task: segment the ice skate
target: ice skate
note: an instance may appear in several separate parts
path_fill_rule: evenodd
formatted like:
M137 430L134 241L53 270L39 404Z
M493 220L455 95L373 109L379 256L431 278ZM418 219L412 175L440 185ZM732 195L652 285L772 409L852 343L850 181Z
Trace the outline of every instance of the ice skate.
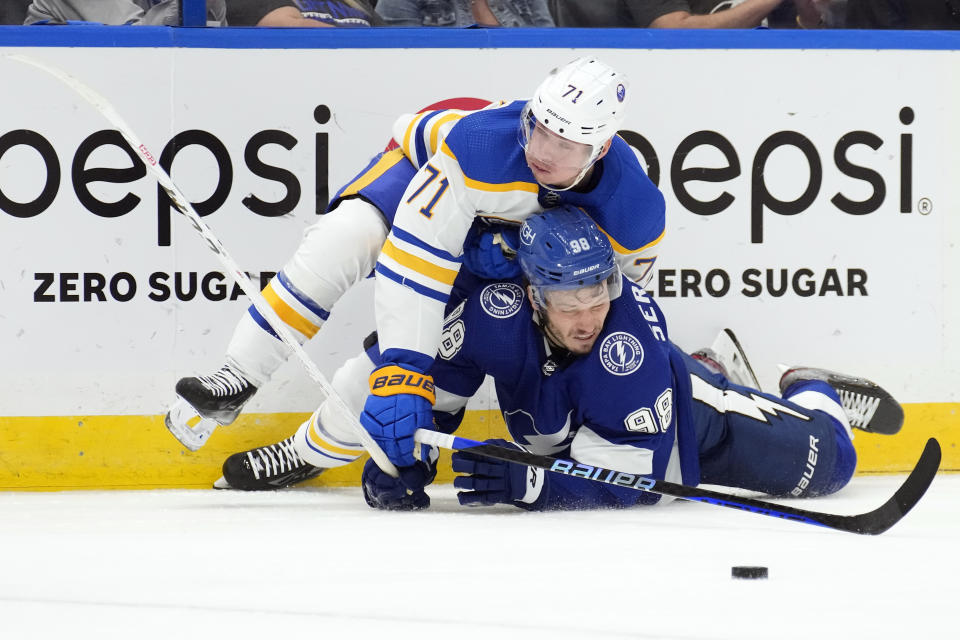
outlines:
M165 416L165 425L178 440L191 451L195 451L203 445L217 426L230 424L237 418L243 406L256 392L257 388L228 363L215 373L209 376L186 377L179 380L175 388L178 398Z
M817 380L825 382L835 389L840 397L842 407L851 427L868 432L889 435L895 434L901 429L904 418L902 407L888 392L876 384L866 379L817 368L803 367L793 367L787 369L781 377L779 386L782 394L793 384L807 380Z
M691 357L698 361L712 373L721 375L729 379L728 371L720 361L719 356L710 348L705 347L691 353Z
M216 421L201 417L189 403L179 396L164 417L165 426L184 447L191 451L196 451L204 445L209 437L218 425Z
M762 389L742 348L733 331L728 328L720 332L711 347L701 349L691 354L693 358L698 360L712 372L719 373L735 384L756 389Z
M306 463L295 450L292 436L278 443L233 454L223 464L223 476L214 483L214 488L253 491L273 490L287 487L317 476L325 469Z

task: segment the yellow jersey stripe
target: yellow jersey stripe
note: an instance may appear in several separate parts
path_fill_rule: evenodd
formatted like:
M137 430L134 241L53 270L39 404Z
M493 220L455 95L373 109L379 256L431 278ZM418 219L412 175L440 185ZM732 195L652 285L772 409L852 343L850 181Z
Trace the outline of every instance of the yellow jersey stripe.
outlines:
M607 232L598 226L599 229L607 236L610 241L612 246L617 253L624 254L638 253L656 245L662 240L665 234L665 230L654 240L647 244L637 249L629 249L621 245Z
M416 115L411 121L405 131L402 143L402 149L406 152L408 156L411 156L410 149L410 139L413 132L416 128L418 123L423 117L431 112L427 111Z
M442 141L440 146L440 150L451 158L459 163L456 157L446 144L446 140Z
M341 195L343 197L354 195L374 181L399 162L404 159L403 151L399 149L394 150L384 153L382 157L368 170L361 175L352 183L345 188Z
M317 428L315 416L311 420L310 426L308 430L307 435L311 442L319 448L347 457L358 457L364 451L362 447L355 449L347 449L332 444L322 436Z
M394 260L399 264L441 283L452 286L457 275L457 271L438 266L420 257L399 248L388 238L380 251Z
M296 330L308 338L312 338L319 330L319 326L315 325L295 310L276 293L273 288L273 283L271 282L263 289L262 294L267 303L271 306L284 323Z
M440 130L445 124L452 121L461 119L465 115L456 113L451 113L438 119L436 123L431 124L432 128L430 138L430 143L429 152L431 155L435 153L437 149L437 142Z
M539 193L539 185L521 181L506 183L489 183L475 180L464 175L464 181L466 186L473 189L491 192L525 191L536 194Z
M539 184L520 181L505 183L490 183L472 179L464 174L465 186L478 190L493 192L524 191L534 193L539 193ZM440 150L454 160L458 162L456 157L450 149L445 140L441 142Z
M539 184L520 181L505 183L489 183L472 179L464 174L465 186L478 190L493 192L524 191L534 193L539 193ZM457 158L449 148L445 140L441 142L440 150L457 162Z

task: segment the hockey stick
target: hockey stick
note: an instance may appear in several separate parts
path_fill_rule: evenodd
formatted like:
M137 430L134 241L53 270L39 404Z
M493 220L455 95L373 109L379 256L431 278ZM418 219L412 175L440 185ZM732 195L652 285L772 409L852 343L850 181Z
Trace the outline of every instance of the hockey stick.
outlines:
M245 273L239 267L219 240L175 184L170 176L157 162L157 158L138 137L105 97L66 72L31 57L20 54L5 54L9 59L36 67L54 77L73 90L88 102L117 129L132 149L138 153L178 211L185 216L192 226L203 238L224 267L285 344L292 349L312 379L319 384L326 396L326 400L333 402L336 410L352 424L361 443L382 470L393 477L398 475L395 467L345 404L298 342L290 333L274 310L266 302Z
M743 348L732 329L724 328L711 347L723 358L728 360L728 367L734 371L743 379L740 384L762 391L760 384Z
M414 438L420 443L460 451L465 451L491 458L525 465L612 485L747 511L846 532L871 535L883 533L906 515L926 492L938 470L941 458L941 448L936 438L929 439L915 467L895 494L877 509L858 515L841 515L821 513L779 504L658 480L635 474L582 464L571 460L560 459L418 428Z

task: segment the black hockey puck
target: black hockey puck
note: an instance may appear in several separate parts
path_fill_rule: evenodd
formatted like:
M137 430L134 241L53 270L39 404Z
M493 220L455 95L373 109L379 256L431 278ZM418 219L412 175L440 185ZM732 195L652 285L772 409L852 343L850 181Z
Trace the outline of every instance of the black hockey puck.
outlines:
M732 578L739 579L768 579L768 568L761 566L733 566L731 572Z

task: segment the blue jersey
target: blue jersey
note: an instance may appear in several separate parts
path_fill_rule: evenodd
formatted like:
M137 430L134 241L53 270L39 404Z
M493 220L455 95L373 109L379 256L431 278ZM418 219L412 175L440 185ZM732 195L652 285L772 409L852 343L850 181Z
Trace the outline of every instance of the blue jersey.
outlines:
M589 355L575 356L553 350L533 320L533 312L519 284L505 282L488 285L452 311L445 321L438 356L431 371L437 387L436 419L441 429L455 429L468 398L476 392L486 375L493 377L501 410L514 441L537 454L568 456L580 462L687 484L699 483L697 445L690 415L689 381L681 363L678 373L661 311L640 287L625 282L622 295L613 301L603 330ZM658 496L551 474L549 489L538 508L565 506L618 506L656 502Z
M783 398L732 383L721 375L712 373L669 341L662 312L641 288L625 282L622 295L613 301L603 329L589 355L575 356L553 350L533 321L533 312L520 286L512 282L488 284L450 312L444 324L439 355L431 370L438 390L434 418L439 428L450 433L458 426L468 399L489 374L494 380L498 401L512 438L525 449L538 454L572 458L583 463L691 485L703 482L797 497L829 494L844 486L853 474L856 458L837 394L824 383L813 382ZM657 503L658 496L556 474L546 474L540 494L532 504L517 505L536 509L624 506Z
M443 310L460 267L464 239L476 216L517 224L548 207L568 202L585 210L611 239L620 267L629 279L643 283L649 275L665 225L663 196L645 174L635 153L622 139L614 137L609 153L596 164L590 181L582 191L552 191L536 183L517 138L523 100L474 112L452 111L429 111L400 118L395 126L394 137L418 170L399 202L391 231L378 260L376 301L378 329L386 360L427 368L434 356L443 319Z

